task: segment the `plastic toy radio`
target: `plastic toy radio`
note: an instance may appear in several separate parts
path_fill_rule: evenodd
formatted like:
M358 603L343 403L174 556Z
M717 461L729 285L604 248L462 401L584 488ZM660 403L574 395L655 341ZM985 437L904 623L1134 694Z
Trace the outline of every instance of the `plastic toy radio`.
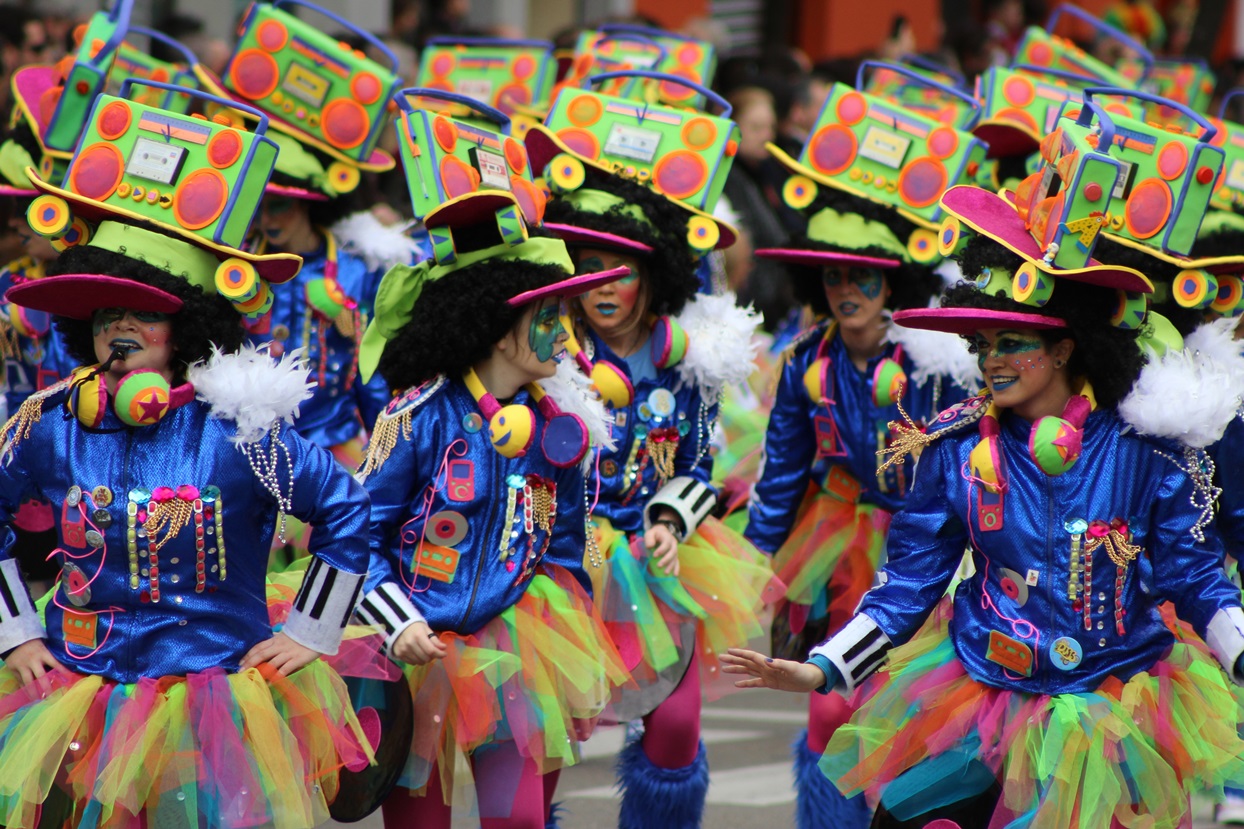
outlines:
M703 112L620 98L585 89L563 89L555 99L544 124L571 152L644 183L650 181L657 191L697 209L710 213L718 200L739 141L739 128L729 119L732 109L724 99L699 84L664 73L636 70L595 76L587 80L592 84L632 76L664 83L686 84L722 110L718 117ZM580 161L567 153L561 153L550 162L544 178L551 189L563 192L579 188L586 173ZM706 249L711 250L717 238Z
M82 135L82 142L65 175L65 198L47 195L39 198L58 201L63 209L44 212L38 226L32 220L32 227L44 235L57 237L70 230L71 215L65 200L73 201L76 212L85 212L79 200L103 204L111 212L171 227L180 233L234 248L241 248L275 162L277 145L264 136L268 119L256 110L250 113L260 119L253 133L198 117L185 117L126 99L132 87L140 83L177 94L182 90L164 83L129 80L122 87L122 97L99 95ZM186 90L187 94L227 106L237 106L196 90Z
M128 30L133 0L116 0L111 11L94 13L82 34L76 51L65 75L63 85L46 90L39 102L40 111L52 111L42 138L43 145L51 150L66 153L72 152L77 143L90 106L98 94L102 92L116 54Z
M552 54L553 45L550 41L483 38L431 38L423 51L419 72L419 85L426 88L456 93L491 105L508 116L513 116L516 106L541 108L547 104L556 78L557 63Z
M381 41L340 17L305 0L276 0L274 4L252 3L241 23L237 47L222 79L228 95L252 103L275 116L274 126L307 141L331 155L365 169L386 170L394 166L387 154L373 152L385 124L385 115L397 83L398 59ZM315 10L353 34L365 39L389 61L388 69L294 16L286 8L295 6Z
M616 48L625 53L628 40L606 40L627 34L648 37L664 50L665 57L653 66L643 66L636 59L629 59L632 68L648 68L707 87L711 85L716 72L717 58L715 47L710 43L664 30L636 25L615 23L602 25L598 31L605 39L603 48ZM660 82L657 86L657 100L671 104L702 108L706 102L694 89L683 84Z
M833 187L892 207L919 227L908 241L909 251L918 262L932 262L938 258L936 235L943 213L939 200L951 185L973 183L985 164L987 146L970 133L980 115L980 104L964 92L941 86L906 67L866 61L860 66L856 88L836 83L797 162L771 143L768 151L797 174L788 180L783 192L787 203L799 210L814 201L818 183ZM957 125L949 125L861 91L867 70L880 67L904 75L912 82L937 86L941 93L968 102L965 110L972 113Z
M184 88L199 89L199 84L191 69L198 61L197 57L178 41L156 30L140 27L130 27L128 35L145 36L177 52L181 58L181 62L175 63L160 60L125 42L120 45L108 77L107 92L116 95L125 81L132 78L141 81L157 81ZM131 99L135 102L174 112L187 112L193 98L183 92L166 91L153 87L144 86L141 91L135 92Z
M1061 269L1085 267L1099 232L1132 247L1147 246L1177 262L1190 251L1224 161L1224 152L1212 143L1218 130L1204 118L1182 105L1144 93L1121 89L1087 88L1078 116L1059 118L1057 129L1040 144L1045 168L1022 182L1016 194L1016 206L1045 252L1045 259ZM1109 115L1093 96L1123 96L1176 108L1198 125L1200 135L1154 125L1133 118Z
M1219 131L1212 141L1225 152L1225 161L1223 171L1218 181L1210 203L1214 208L1239 212L1244 209L1244 125L1223 119L1231 100L1244 94L1244 87L1229 90L1224 96L1220 105L1217 118L1211 120Z
M938 120L948 123L957 123L965 105L959 98L942 94L939 89L924 83L912 83L906 75L893 72L885 68L877 68L869 77L863 91L875 97L888 99L909 108L924 112ZM942 86L966 90L968 85L963 75L955 70L918 55L904 55L897 62L919 75Z
M619 74L640 70L651 70L666 63L669 56L667 48L655 39L641 32L624 31L610 32L587 30L580 34L570 66L564 78L554 87L553 98L566 88L581 88L590 77L608 74L614 76L598 90L603 94L627 98L640 98L643 80L639 76Z
M1119 71L1141 89L1185 105L1197 112L1206 112L1210 104L1216 83L1216 77L1206 61L1200 58L1157 58L1147 76L1141 81L1144 70L1143 62L1133 58L1126 58L1119 63ZM1145 119L1165 124L1177 122L1181 115L1178 111L1160 104L1152 104L1145 108Z
M1095 79L1099 85L1120 88L1133 88L1148 75L1154 61L1152 54L1142 44L1096 17L1073 5L1063 4L1056 8L1049 17L1045 30L1034 26L1028 28L1016 51L1013 63L1065 71ZM1142 67L1139 78L1130 79L1120 72L1086 53L1072 42L1054 34L1058 22L1064 14L1074 17L1092 27L1096 35L1118 41L1135 54Z
M499 235L505 243L516 244L526 239L528 225L539 224L543 218L546 195L532 180L527 152L521 142L509 135L510 119L501 111L457 93L417 87L400 90L395 96L401 113L398 123L399 146L415 217L427 224L435 258L442 263L452 262L456 255L450 224L428 219L434 212L450 213L452 204L463 196L491 191L496 194L496 213ZM414 108L410 100L433 99L472 110L498 127L495 131L479 127L476 119L458 120L443 112Z

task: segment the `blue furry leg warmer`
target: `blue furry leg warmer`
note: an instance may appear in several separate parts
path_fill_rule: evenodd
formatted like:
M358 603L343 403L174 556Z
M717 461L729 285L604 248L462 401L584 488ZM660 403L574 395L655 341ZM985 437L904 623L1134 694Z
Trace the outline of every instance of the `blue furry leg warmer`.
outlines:
M550 807L546 829L559 829L560 823L560 819L566 810L562 802L553 802Z
M818 767L819 756L812 751L807 742L808 733L806 729L799 732L792 746L796 794L796 829L867 829L870 823L870 812L864 797L845 798Z
M619 829L700 829L709 781L707 756L704 744L700 742L696 758L690 765L680 768L666 769L655 766L644 753L641 740L636 739L628 743L619 754L617 768L621 798Z

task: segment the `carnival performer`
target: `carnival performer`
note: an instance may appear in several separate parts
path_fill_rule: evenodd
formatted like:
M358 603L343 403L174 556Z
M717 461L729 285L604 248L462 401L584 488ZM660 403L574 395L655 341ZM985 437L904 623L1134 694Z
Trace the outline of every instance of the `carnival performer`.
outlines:
M1218 789L1242 772L1241 711L1218 664L1239 682L1244 639L1240 592L1223 573L1221 544L1210 523L1213 495L1201 460L1162 428L1173 403L1137 345L1143 329L1115 316L1120 290L1144 294L1152 288L1139 272L1092 262L1076 270L1054 270L1010 203L986 191L956 186L941 199L946 210L977 234L962 254L967 276L977 281L949 290L941 308L897 313L898 323L964 335L975 352L989 391L945 412L923 432L909 427L895 439L895 459L922 448L914 488L888 534L888 563L846 627L800 663L733 649L724 661L743 687L857 692L858 712L831 740L820 767L848 796L865 791L880 802L873 826L1126 825L1140 817L1154 827L1187 826L1192 792ZM1027 265L1054 281L1052 294L1041 307L1015 301L1014 274ZM1176 641L1158 610L1167 599L1208 643ZM967 546L975 570L935 612Z
M957 337L902 328L889 322L890 310L927 307L942 281L931 268L911 261L904 240L913 228L892 209L824 186L809 209L808 235L793 240L787 249L757 251L759 255L791 262L797 298L822 319L788 347L766 436L763 473L752 490L746 537L773 559L773 569L787 590L774 619L773 648L783 658L804 659L810 649L848 621L882 560L891 515L901 508L910 489L909 468L891 467L878 475L878 450L888 445L890 421L900 419L900 408L921 423L932 422L943 407L968 397L965 387L976 388L979 375ZM794 747L798 826L805 828L867 826L869 811L862 797L846 802L815 765L833 732L851 713L846 701L836 694L810 697L809 728L798 735Z
M10 827L49 825L128 827L144 822L190 826L307 829L326 821L342 768L366 766L372 754L340 678L316 657L335 653L366 572L367 494L328 454L298 435L289 423L311 384L292 353L279 362L242 344L241 314L215 287L222 263L246 263L265 283L291 278L299 263L296 256L255 256L170 224L134 221L106 203L34 179L43 194L34 206L89 217L90 240L64 252L47 277L10 288L8 301L52 314L71 354L83 364L70 378L28 398L5 428L0 478L0 517L7 525L21 500L33 494L52 503L57 517L59 583L43 602L33 603L6 548L0 555L0 790L0 824ZM264 598L268 546L286 514L310 522L312 563L283 628L274 633ZM101 145L89 131L81 152ZM268 176L257 164L238 175Z
M464 754L470 761L484 827L545 827L557 768L577 761L578 740L586 739L613 686L626 681L625 671L595 610L584 565L586 492L582 464L591 435L608 440L608 417L570 370L554 377L566 336L560 322L563 299L624 275L624 268L577 276L563 243L532 227L529 238L503 242L497 231L497 192L458 197L444 209L453 213L451 261L392 268L382 282L375 315L363 342L362 375L378 371L403 391L377 419L360 478L372 497L371 564L359 616L384 630L386 651L405 665L415 710L415 736L398 788L382 806L386 828L450 826L456 758Z
M643 735L625 745L618 762L622 827L699 827L708 785L708 760L699 732L702 698L720 676L716 655L723 647L762 633L757 615L770 574L752 545L711 515L716 503L710 451L722 392L726 384L744 381L751 370L758 315L736 305L734 294L697 294L696 259L733 241L734 231L708 214L609 168L606 161L576 154L548 124L530 129L525 139L533 168L565 180L558 168L565 165L581 171L580 186L562 190L547 206L547 226L570 244L579 271L627 266L632 275L583 294L572 305L574 331L569 346L614 415L616 448L602 448L596 459L589 554L604 556L604 568L592 571L603 616L638 688L621 690L612 703L610 717L620 722L643 718Z

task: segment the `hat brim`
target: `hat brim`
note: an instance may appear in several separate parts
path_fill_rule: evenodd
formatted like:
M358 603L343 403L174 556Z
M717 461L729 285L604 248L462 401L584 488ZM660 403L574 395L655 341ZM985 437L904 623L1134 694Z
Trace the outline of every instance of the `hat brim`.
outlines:
M897 311L892 316L893 321L905 327L961 335L968 335L987 329L1011 327L1023 329L1049 330L1069 327L1066 321L1060 318L1034 313L1011 312L971 308L928 308Z
M832 264L839 264L849 266L888 269L898 268L902 264L900 260L857 255L849 253L801 249L780 249L767 248L754 250L754 257L794 264L816 266Z
M772 157L793 172L806 177L819 184L874 203L880 204L895 211L906 220L917 226L937 231L940 227L939 223L928 220L892 203L877 198L866 191L849 187L834 179L829 178L815 170L800 163L775 144L766 142L766 148Z
M542 175L545 168L554 157L562 152L573 156L592 168L611 175L615 175L613 169L574 151L542 123L532 126L525 135L524 140L533 173L538 176ZM710 214L676 199L666 197L674 204L692 214L709 219L718 226L719 236L715 249L729 248L736 241L738 234L733 227Z
M543 227L569 245L588 247L645 255L652 253L653 248L646 244L613 234L572 225L557 223L544 223Z
M512 307L518 307L540 299L552 296L562 297L579 296L597 287L617 280L630 274L630 267L620 266L609 270L574 276L546 286L521 293L507 300L507 304Z
M1067 279L1103 287L1120 289L1135 293L1153 293L1153 286L1150 280L1138 271L1120 266L1106 265L1090 259L1088 267L1073 269L1059 269L1046 264L1043 259L1044 253L1011 202L1001 195L971 185L960 185L951 188L942 196L941 203L945 211L979 234L996 242L1035 266L1038 270L1060 279Z
M330 200L328 194L303 188L270 183L265 186L265 194L280 196L307 201L326 202Z
M36 188L40 193L58 196L70 204L73 212L88 221L96 223L109 219L123 219L133 223L147 224L174 235L212 253L222 260L236 257L251 263L262 278L273 284L282 284L294 278L301 268L302 258L294 254L282 253L261 255L219 244L188 232L178 226L158 221L132 211L87 198L39 179L33 168L27 168L27 174Z
M13 73L11 84L15 105L37 140L43 153L58 158L67 159L72 157L72 151L53 150L45 145L42 138L48 125L39 119L40 108L39 103L44 94L59 85L59 76L54 65L33 65L20 68Z
M325 153L336 160L349 164L367 172L386 172L395 168L396 162L393 156L379 148L373 149L370 157L365 161L360 161L344 154L339 150L270 112L265 111L271 127ZM233 93L226 88L220 78L202 64L197 64L192 67L195 75L208 93L252 107L256 104ZM248 120L256 120L253 115L243 110L239 110L240 114Z
M78 320L89 320L94 312L102 308L124 308L129 310L174 313L183 308L183 301L174 295L154 287L128 279L98 274L64 274L27 281L11 288L4 295L6 300L16 305Z
M33 198L39 194L38 190L17 187L6 184L0 184L0 197Z
M972 131L973 135L988 145L987 159L991 159L1030 155L1038 151L1040 146L1040 137L1012 121L995 119L982 121Z
M423 220L424 226L430 229L444 226L457 227L465 227L495 220L496 211L508 207L520 207L518 200L512 193L501 190L480 190L456 197L446 201L428 213Z

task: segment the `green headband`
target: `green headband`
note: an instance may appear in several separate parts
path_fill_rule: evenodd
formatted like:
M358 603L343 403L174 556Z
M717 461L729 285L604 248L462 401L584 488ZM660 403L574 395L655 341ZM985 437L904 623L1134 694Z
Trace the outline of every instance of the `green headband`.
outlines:
M208 294L215 292L215 275L220 262L216 255L189 242L118 221L107 220L100 223L88 245L111 251L150 265L173 276L181 278Z
M460 255L452 264L439 265L431 258L414 266L396 265L385 274L378 288L373 309L373 316L360 344L359 367L363 382L368 382L374 373L386 346L412 318L414 308L425 286L464 268L486 261L525 261L538 265L555 265L572 276L575 267L562 240L548 238L532 238L515 246L503 244Z
M619 212L638 221L642 225L651 226L651 222L639 206L632 204L613 194L604 191L587 188L580 189L558 197L583 213L604 214L616 207L620 208Z
M1203 218L1198 234L1198 238L1202 239L1214 234L1222 232L1244 232L1244 217L1228 210L1208 210Z
M33 186L25 171L28 168L39 168L27 150L16 141L10 139L0 145L0 173L7 182L14 187L33 190Z
M278 152L275 164L275 171L296 180L308 189L331 195L337 195L328 185L329 181L326 171L321 161L302 144L293 138L272 130L267 134L278 146Z
M807 234L811 240L828 244L845 252L859 251L869 248L879 249L904 262L910 261L907 247L898 239L890 228L881 222L867 219L857 214L839 212L831 208L824 208L809 218Z

